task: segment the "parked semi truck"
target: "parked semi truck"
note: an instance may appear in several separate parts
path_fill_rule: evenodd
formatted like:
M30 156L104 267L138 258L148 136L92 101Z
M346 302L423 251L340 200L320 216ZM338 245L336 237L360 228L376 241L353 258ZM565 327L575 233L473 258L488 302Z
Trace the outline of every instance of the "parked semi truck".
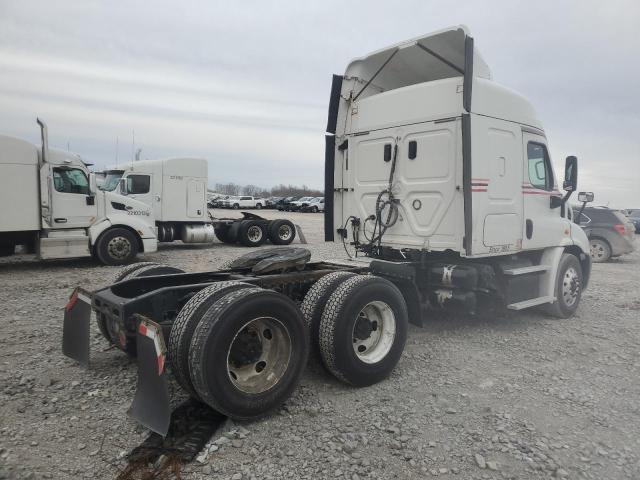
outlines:
M291 221L284 219L268 220L252 213L242 212L244 218L214 218L209 214L207 197L208 163L205 158L184 158L136 161L105 171L105 179L101 189L108 191L116 191L125 196L150 206L150 212L155 220L158 242L169 242L180 240L185 243L211 243L215 237L225 243L239 243L246 246L260 246L269 239L273 245L288 245L296 238L296 227Z
M79 155L49 147L47 127L44 122L38 120L41 129L42 145L38 147L24 140L7 136L0 136L0 256L14 255L17 245L23 245L41 259L54 259L89 256L93 255L105 264L121 264L133 257L138 252L155 252L157 245L154 221L148 205L135 199L116 192L99 191L96 186L96 177L89 172L88 166Z
M17 245L23 245L40 259L54 259L93 256L106 265L128 264L138 253L156 252L158 242L211 243L216 235L224 243L240 243L247 246L260 246L268 239L276 245L290 244L296 236L296 227L288 220L269 220L246 212L241 219L215 219L210 217L207 207L207 160L199 158L178 158L135 162L103 172L92 173L79 155L48 147L47 126L39 119L43 143L40 148L24 140L7 136L0 137L0 256L14 255Z
M131 410L132 416L153 430L166 434L170 412L164 357L178 383L193 396L232 418L255 418L287 399L301 376L308 354L318 355L329 372L342 381L355 386L370 385L388 376L402 356L409 321L420 326L430 311L443 310L465 313L517 310L538 307L557 317L569 317L575 313L590 276L589 242L581 228L569 221L567 200L577 186L577 159L567 157L562 186L556 181L543 127L531 105L521 96L494 82L466 27L453 27L388 47L352 61L343 75L333 77L328 118L325 160L325 240L343 243L347 256L337 261L311 262L305 249L264 250L241 257L224 270L186 274L161 264L122 271L113 284L91 293L77 288L68 302L64 322L63 353L88 365L89 357L89 321L92 310L107 339L138 358L138 386Z

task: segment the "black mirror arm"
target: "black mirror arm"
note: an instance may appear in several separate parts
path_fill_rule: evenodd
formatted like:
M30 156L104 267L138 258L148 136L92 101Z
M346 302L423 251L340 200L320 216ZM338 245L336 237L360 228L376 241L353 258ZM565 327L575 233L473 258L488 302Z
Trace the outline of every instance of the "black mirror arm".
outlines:
M583 202L581 207L578 213L577 223L580 224L581 222L581 217L584 210L588 202L584 201L586 202Z

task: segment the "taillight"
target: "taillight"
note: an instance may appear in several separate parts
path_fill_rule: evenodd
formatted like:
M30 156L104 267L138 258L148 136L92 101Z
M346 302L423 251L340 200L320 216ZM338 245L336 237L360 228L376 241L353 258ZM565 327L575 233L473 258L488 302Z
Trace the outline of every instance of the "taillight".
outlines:
M613 227L619 234L624 236L626 233L626 227L622 224L615 224Z

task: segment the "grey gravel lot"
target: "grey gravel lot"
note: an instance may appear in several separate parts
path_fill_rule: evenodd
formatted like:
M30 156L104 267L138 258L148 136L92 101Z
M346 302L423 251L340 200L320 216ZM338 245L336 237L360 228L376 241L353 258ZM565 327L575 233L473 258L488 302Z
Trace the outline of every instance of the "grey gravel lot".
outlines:
M405 354L390 379L369 388L355 389L335 381L313 360L293 397L278 411L259 421L222 427L196 461L184 467L183 478L257 479L262 478L455 478L466 479L533 478L640 479L640 256L638 252L594 267L591 284L574 319L556 320L535 312L515 313L496 318L431 316L423 328L411 327ZM108 348L94 327L92 331L92 370L85 371L60 353L62 309L73 287L97 288L109 282L118 268L101 266L89 259L39 263L28 257L0 261L0 478L114 478L124 464L123 457L149 434L125 415L135 389L136 367L122 352ZM217 244L206 248L174 243L144 258L195 271L214 269L249 250ZM314 260L342 257L342 246L323 243L321 214L289 214L305 231ZM278 212L265 212L265 216L276 217Z

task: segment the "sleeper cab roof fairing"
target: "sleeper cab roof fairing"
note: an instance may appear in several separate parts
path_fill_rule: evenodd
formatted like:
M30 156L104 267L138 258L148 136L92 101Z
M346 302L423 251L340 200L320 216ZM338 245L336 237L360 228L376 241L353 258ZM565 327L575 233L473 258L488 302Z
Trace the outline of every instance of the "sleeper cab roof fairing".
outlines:
M345 71L345 78L357 78L363 86L373 78L373 80L363 93L363 97L415 84L448 78L464 76L465 39L469 34L468 27L462 26L451 27L408 40L373 52L365 56L352 60ZM475 77L491 79L490 69L478 51L474 48L474 61L473 72Z

